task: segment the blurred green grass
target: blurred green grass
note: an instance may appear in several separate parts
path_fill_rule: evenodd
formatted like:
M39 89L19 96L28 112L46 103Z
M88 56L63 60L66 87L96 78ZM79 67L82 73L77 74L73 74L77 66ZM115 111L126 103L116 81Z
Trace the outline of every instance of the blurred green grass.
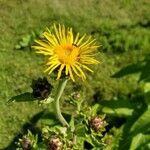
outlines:
M9 144L13 138L20 130L22 125L27 121L35 114L43 109L36 104L38 103L16 103L7 105L6 103L9 98L18 94L26 92L31 90L30 86L33 79L44 76L43 72L45 59L42 57L34 53L34 51L30 49L30 45L20 50L14 48L24 36L30 35L37 30L42 30L54 23L61 23L73 27L75 32L79 31L82 33L92 34L102 46L100 50L99 58L103 63L100 65L95 67L95 73L89 76L88 80L82 85L89 91L87 97L88 100L93 99L96 90L101 94L103 99L110 99L114 97L126 95L140 86L136 83L137 79L137 76L126 77L120 80L111 78L114 72L118 71L122 67L141 59L143 59L143 55L149 51L150 44L150 32L149 28L150 20L150 2L147 0L128 0L124 1L116 0L108 1L110 0L69 0L71 1L63 0L64 1L58 0L53 1L51 0L6 0L0 0L0 65L0 110L0 148L3 148Z

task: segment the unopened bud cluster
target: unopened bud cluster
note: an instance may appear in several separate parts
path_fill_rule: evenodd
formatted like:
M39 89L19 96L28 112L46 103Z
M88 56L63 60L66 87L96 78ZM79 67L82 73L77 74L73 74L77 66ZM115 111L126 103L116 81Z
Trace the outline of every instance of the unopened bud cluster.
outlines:
M80 99L81 95L79 92L74 92L72 95L72 96L75 100Z
M95 117L91 119L89 123L90 123L90 127L95 131L97 132L100 131L104 131L105 129L106 124L107 125L106 121L102 118L98 117Z
M60 139L61 138L55 137L51 137L48 141L48 150L61 150L63 145L63 144Z
M33 90L33 94L34 98L37 98L43 100L48 97L51 92L52 88L52 87L51 83L50 85L46 78L40 78L37 80L33 80L32 86L31 86Z
M26 138L28 137L23 137L20 143L21 144L21 148L24 150L30 150L32 146L30 139Z

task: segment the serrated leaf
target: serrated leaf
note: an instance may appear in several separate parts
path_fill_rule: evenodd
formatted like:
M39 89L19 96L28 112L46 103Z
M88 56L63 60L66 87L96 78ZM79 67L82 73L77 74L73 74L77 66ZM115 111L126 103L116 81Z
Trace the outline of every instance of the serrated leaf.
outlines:
M98 107L99 109L99 104L95 104L95 105L91 107L90 115L93 116L95 116L97 113Z
M77 137L76 140L76 144L74 145L73 150L77 150L82 149L80 150L84 149L84 144L85 138L81 137Z
M91 135L89 136L88 136L87 140L88 138L88 143L89 141L91 145L92 144L94 147L95 148L103 149L101 148L105 146L104 145L100 139L98 138L96 138L96 136Z
M66 134L67 131L67 128L65 127L60 126L56 126L56 131L57 131L64 135L65 136L67 136L67 132Z
M76 124L75 132L77 136L81 137L85 137L86 129L85 125L81 124L77 125Z

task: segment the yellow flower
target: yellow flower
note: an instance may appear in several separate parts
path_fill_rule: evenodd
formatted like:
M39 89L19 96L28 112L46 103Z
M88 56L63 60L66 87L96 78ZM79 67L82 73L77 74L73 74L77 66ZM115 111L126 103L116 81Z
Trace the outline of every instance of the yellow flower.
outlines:
M43 39L41 40L36 40L37 45L32 47L37 51L37 53L43 54L48 56L47 68L48 69L44 70L50 74L55 70L59 71L58 72L57 79L61 78L62 72L63 70L65 74L65 75L70 77L73 81L75 81L74 76L74 74L83 79L87 79L83 69L93 72L87 65L92 64L96 64L99 62L94 58L95 54L94 53L97 46L94 38L92 41L91 36L87 38L86 39L86 35L83 35L81 38L78 32L76 36L73 35L72 28L68 28L67 30L63 24L61 27L60 23L58 27L54 24L54 33L51 33L48 29L47 31L43 33Z

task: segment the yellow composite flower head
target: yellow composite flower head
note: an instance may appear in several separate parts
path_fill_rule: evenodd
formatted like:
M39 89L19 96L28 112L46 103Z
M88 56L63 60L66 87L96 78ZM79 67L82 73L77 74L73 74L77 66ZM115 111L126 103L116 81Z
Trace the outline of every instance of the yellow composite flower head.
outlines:
M48 56L47 68L48 69L44 70L50 74L55 70L59 71L58 72L57 77L58 80L61 77L62 73L69 77L74 81L75 81L74 74L83 79L87 79L84 71L87 70L91 72L93 72L87 65L100 63L94 58L95 54L95 49L100 46L96 45L95 39L91 39L91 36L87 38L86 39L86 35L83 35L81 38L78 32L75 37L72 30L72 28L67 28L67 30L63 24L61 27L60 23L57 27L54 23L53 29L54 27L54 33L53 33L49 30L43 33L43 38L40 40L36 40L37 45L33 46L33 47L37 52L38 53L43 54Z

